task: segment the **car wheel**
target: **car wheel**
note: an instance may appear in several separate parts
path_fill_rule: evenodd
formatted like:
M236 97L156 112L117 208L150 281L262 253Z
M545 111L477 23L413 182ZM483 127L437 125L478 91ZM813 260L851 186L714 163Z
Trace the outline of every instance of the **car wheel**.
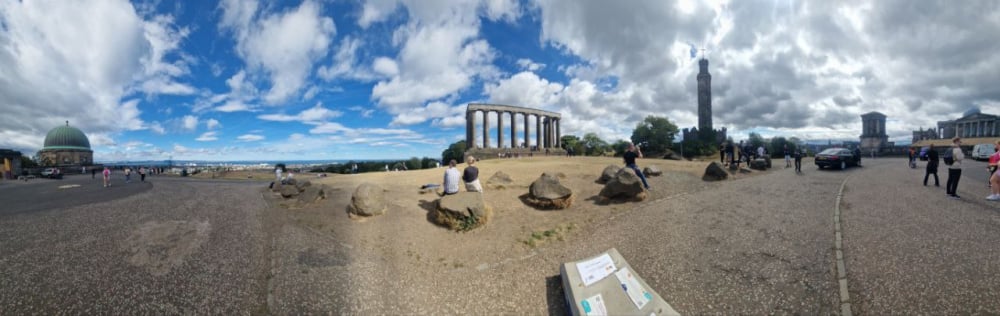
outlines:
M846 161L842 161L840 165L840 169L842 170L846 169L847 166Z

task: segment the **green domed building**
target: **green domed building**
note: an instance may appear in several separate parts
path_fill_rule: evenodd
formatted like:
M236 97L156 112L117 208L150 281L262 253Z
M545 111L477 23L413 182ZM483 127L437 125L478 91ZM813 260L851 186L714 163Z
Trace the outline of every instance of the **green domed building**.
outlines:
M65 126L59 126L49 131L44 141L44 147L37 153L43 165L88 165L93 163L93 152L91 149L89 140L85 134L80 130L69 125L68 120Z

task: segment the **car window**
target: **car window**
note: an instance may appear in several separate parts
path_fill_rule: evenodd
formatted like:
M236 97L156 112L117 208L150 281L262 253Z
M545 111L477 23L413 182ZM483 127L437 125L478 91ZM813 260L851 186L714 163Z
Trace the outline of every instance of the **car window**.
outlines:
M820 154L827 155L837 154L839 150L840 149L836 149L832 148L831 149L827 149L821 152L820 153Z

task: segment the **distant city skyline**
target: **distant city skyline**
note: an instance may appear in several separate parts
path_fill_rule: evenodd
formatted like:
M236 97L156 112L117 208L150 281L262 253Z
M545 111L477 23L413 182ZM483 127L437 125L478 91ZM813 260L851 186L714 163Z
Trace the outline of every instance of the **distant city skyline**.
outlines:
M41 148L46 132L68 121L88 135L96 161L163 160L333 160L438 157L449 144L465 139L465 106L478 101L560 112L562 135L582 135L592 131L609 142L628 138L636 123L649 115L665 116L681 128L698 126L697 63L700 54L711 62L713 127L727 127L730 138L745 139L750 132L815 141L857 141L861 131L861 114L876 111L886 114L889 142L908 143L914 129L935 127L937 121L954 120L971 107L1000 115L1000 49L1000 43L983 39L1000 32L1000 3L993 1L877 1L815 2L771 1L630 1L626 3L562 0L435 0L287 1L231 0L203 1L0 1L0 113L0 146L32 154Z

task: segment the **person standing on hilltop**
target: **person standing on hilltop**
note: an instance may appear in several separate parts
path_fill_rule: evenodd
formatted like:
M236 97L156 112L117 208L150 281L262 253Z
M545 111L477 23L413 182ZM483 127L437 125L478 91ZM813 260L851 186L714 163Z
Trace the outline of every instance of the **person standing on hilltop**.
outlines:
M949 197L953 199L960 199L960 197L957 193L958 184L961 177L962 169L962 161L964 158L964 154L960 148L961 140L958 136L952 139L952 145L948 153L946 151L945 162L948 166L949 176L946 185L946 191Z
M801 162L803 154L802 150L804 150L802 148L798 148L798 149L794 151L794 160L795 172L797 173L801 173Z
M110 180L111 172L110 170L106 165L102 173L103 177L104 187L106 187L106 188L111 186Z
M938 168L939 164L939 156L937 152L934 148L934 144L930 144L927 153L927 162L925 176L923 183L924 186L926 186L930 175L933 175L935 180L935 186L939 188L939 179L937 173Z
M991 194L985 199L993 201L1000 201L1000 171L998 167L1000 164L1000 139L994 143L994 153L989 156L987 169L991 173L988 179L990 184L990 188Z
M484 191L478 178L479 171L477 167L475 166L476 158L472 156L465 158L468 165L464 170L463 175L463 181L465 182L466 190L469 192L481 192Z
M445 172L442 186L444 190L443 195L448 195L457 194L459 191L459 185L458 185L460 178L459 172L456 167L457 162L454 159L450 160L447 168Z
M722 142L719 147L720 159L720 163L725 163L725 158L726 150L725 152L726 146L726 142Z
M651 189L647 182L646 178L642 172L638 167L636 163L636 158L642 158L643 156L640 149L632 143L628 142L628 147L626 151L623 156L626 167L632 169L635 173L641 180L646 190Z

